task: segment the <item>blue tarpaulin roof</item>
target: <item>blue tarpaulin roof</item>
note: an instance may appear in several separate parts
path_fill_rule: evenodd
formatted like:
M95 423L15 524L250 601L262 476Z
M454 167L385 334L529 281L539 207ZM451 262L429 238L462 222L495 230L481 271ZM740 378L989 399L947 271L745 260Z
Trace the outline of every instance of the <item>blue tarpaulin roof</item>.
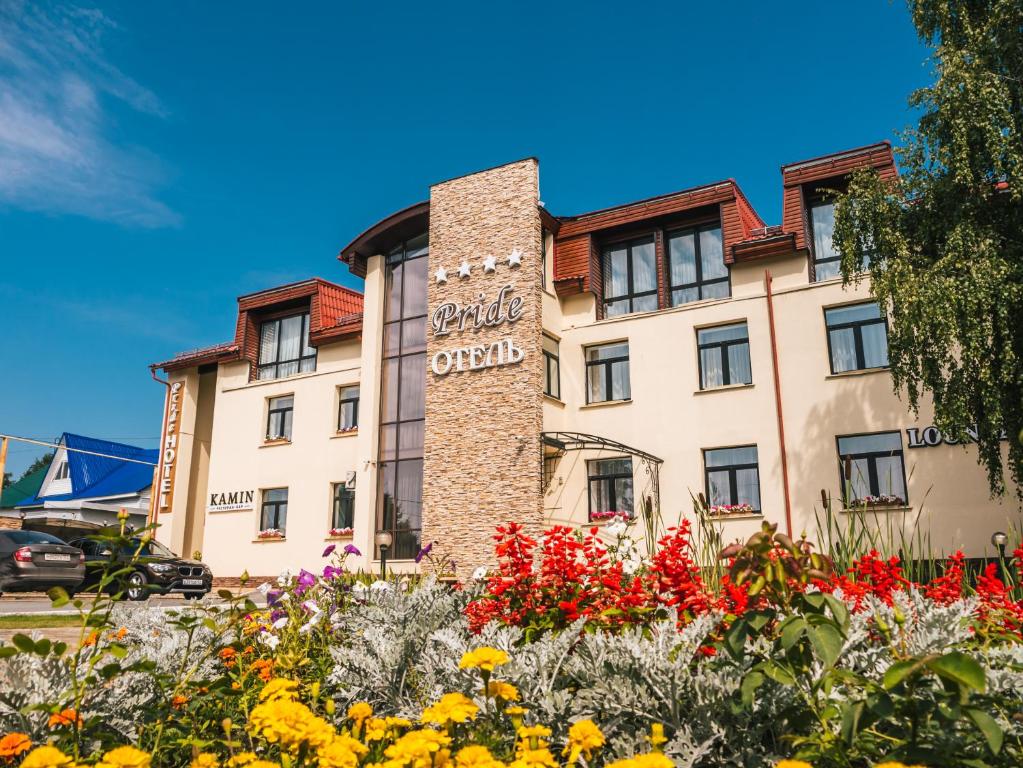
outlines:
M60 443L69 449L66 453L72 488L70 493L31 497L17 503L15 507L37 506L46 501L62 501L117 496L135 493L152 485L154 471L159 455L158 449L149 449L67 433L63 433ZM122 461L118 457L137 460L132 462ZM150 462L143 465L135 461ZM79 451L89 451L94 453L83 453Z

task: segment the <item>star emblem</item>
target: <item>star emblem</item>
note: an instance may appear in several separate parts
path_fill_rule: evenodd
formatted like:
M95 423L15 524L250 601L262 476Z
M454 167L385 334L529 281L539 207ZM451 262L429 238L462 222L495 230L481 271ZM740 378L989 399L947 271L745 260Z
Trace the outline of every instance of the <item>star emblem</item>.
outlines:
M491 255L487 255L483 260L483 268L485 273L496 272L496 259Z
M467 260L463 260L458 269L458 274L460 278L468 278L470 275L471 267Z
M521 266L522 261L522 254L520 250L516 248L509 254L508 259L508 263L510 267Z
M441 267L436 270L435 275L435 279L437 284L447 283L447 273L445 267Z

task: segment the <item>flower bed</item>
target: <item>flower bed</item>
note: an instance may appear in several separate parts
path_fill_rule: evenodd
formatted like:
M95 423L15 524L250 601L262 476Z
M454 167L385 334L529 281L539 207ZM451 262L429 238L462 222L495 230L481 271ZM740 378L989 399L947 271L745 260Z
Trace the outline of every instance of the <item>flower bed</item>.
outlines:
M282 539L286 536L283 530L275 528L270 528L268 529L260 530L257 535L257 538L262 539Z
M803 765L858 768L880 764L1017 766L1023 762L1023 727L1013 715L1023 707L1023 607L1018 588L1021 550L1004 573L994 564L971 586L961 553L953 556L937 578L916 584L904 574L899 559L868 551L841 573L806 540L792 541L770 528L721 552L721 571L698 568L686 525L666 533L650 556L639 553L624 520L601 530L551 529L536 541L515 524L502 525L496 542L498 566L452 589L433 580L370 580L345 568L354 545L326 547L322 569L286 574L260 588L269 605L261 609L243 597L171 611L78 601L83 617L80 641L70 646L21 635L0 649L0 766L14 768L57 766L240 768L558 768L562 766L636 768Z

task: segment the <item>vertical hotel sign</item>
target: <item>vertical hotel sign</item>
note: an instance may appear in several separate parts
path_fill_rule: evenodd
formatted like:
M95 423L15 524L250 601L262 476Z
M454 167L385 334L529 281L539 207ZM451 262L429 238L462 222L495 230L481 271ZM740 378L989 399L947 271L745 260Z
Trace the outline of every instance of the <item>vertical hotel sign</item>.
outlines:
M159 497L158 508L161 513L169 513L172 509L174 486L177 465L178 441L180 430L180 404L183 384L180 380L170 384L168 395L169 400L164 427L164 436L159 483Z

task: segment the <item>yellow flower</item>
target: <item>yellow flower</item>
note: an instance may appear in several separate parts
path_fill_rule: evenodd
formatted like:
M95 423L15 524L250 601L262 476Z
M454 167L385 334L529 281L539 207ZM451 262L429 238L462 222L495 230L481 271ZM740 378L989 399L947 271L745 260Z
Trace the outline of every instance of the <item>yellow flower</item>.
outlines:
M655 752L638 755L628 759L621 760L606 764L604 768L674 768L674 763L668 758L660 753Z
M279 764L271 761L257 759L252 761L247 764L246 768L281 768Z
M450 693L443 695L439 702L423 710L421 720L425 723L431 723L439 725L445 725L449 723L463 723L475 718L479 710L478 706L461 693Z
M517 737L523 742L532 739L545 739L551 735L551 729L545 726L539 725L522 727L517 730Z
M519 698L519 690L513 685L503 681L489 681L486 688L486 695L492 698L499 699L506 701L517 701Z
M875 765L875 768L925 768L924 766L914 765L908 766L900 762L895 762L889 761L879 764Z
M775 768L814 768L811 764L807 762L799 760L781 760L776 764Z
M191 762L190 768L219 768L220 763L217 755L210 753L200 753Z
M279 698L258 704L252 711L249 718L249 728L270 743L279 743L282 749L296 751L304 745L318 748L327 745L335 736L334 729L323 719L314 715L308 707L297 701Z
M101 761L97 764L97 768L149 768L152 756L131 746L121 746L106 752Z
M568 735L568 742L562 754L569 756L568 763L573 765L581 754L589 762L594 751L605 745L605 737L597 725L592 720L586 719L575 723L570 727Z
M49 746L40 746L28 753L21 764L22 768L59 768L71 765L71 758L55 747Z
M461 749L455 756L455 764L456 768L504 768L504 764L500 761L496 759L486 747L477 745L470 745Z
M462 657L459 664L459 669L480 669L487 672L491 672L498 666L504 665L509 661L509 657L507 653L501 650L484 646L473 651L465 653Z
M320 768L357 768L360 758L368 752L368 748L355 739L343 735L337 737L325 746L320 748L317 753L318 764Z
M362 725L362 722L373 715L373 709L367 702L357 702L350 707L347 712L347 717L358 725Z
M395 768L402 766L410 768L433 768L447 763L449 754L446 748L452 740L444 734L431 729L419 729L410 731L402 736L393 744L387 747L384 754L390 759L389 764Z
M282 678L275 678L266 684L259 693L259 701L264 702L281 699L294 700L298 698L298 683L294 681Z
M231 768L240 768L243 766L247 766L257 760L257 755L252 752L241 752L229 759L227 765Z
M533 749L529 748L519 749L516 754L516 758L513 762L509 764L509 768L558 768L558 763L548 748L542 747Z

